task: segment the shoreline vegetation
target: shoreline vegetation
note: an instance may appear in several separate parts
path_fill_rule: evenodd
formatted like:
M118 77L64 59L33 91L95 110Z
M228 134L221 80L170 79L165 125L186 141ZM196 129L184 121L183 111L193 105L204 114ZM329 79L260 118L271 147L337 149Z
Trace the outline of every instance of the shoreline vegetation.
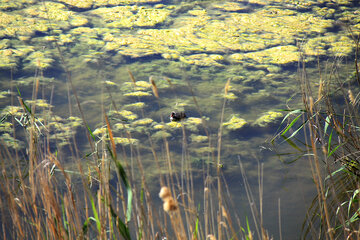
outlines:
M160 108L161 92L158 84L151 75L148 82L136 80L132 71L128 69L130 95L135 100L129 108L139 108L140 120L133 112L119 108L109 89L115 83L107 82L101 88L101 115L96 116L102 127L92 130L87 118L79 98L66 57L58 40L52 39L67 80L69 116L66 120L52 113L53 104L52 99L57 89L51 88L49 104L39 98L48 80L42 71L53 61L35 61L31 100L27 100L13 81L13 66L10 62L11 94L11 106L2 117L0 123L8 128L9 143L2 137L0 147L0 204L2 239L218 239L272 239L272 233L265 230L263 218L264 164L259 162L257 167L258 189L251 189L246 170L239 156L237 160L238 170L242 177L251 214L245 217L236 215L237 206L225 179L222 157L224 131L239 129L249 123L235 114L226 122L225 111L233 97L231 90L231 78L223 85L217 133L211 135L208 121L201 108L190 84L188 83L194 106L199 118L189 118L185 121L167 123L161 118L158 124L144 114L142 97L151 96L155 98L154 107ZM340 77L342 57L336 58L324 68L318 63L319 76L318 80L308 79L306 52L302 46L297 48L298 74L303 106L298 109L285 109L287 113L281 123L281 131L271 141L275 146L280 138L300 155L308 159L317 194L306 215L301 239L360 239L359 224L359 154L360 150L359 121L359 43L360 37L350 30L354 46L354 73L346 79ZM199 141L203 142L203 156L206 160L200 162L201 168L195 172L192 165L187 134L192 125L203 129L204 135ZM176 161L171 150L171 135L161 130L155 137L143 126L148 124L156 129L179 128L182 148L180 161ZM253 123L252 128L262 127L280 117L276 112L269 111ZM158 180L158 196L154 196L147 174L150 169ZM145 167L143 151L144 147L151 153L152 165ZM81 153L78 137L87 138L87 155ZM282 239L281 204L279 198L278 205L279 239ZM195 177L202 179L203 190L197 193L194 181ZM147 145L142 147L135 136L139 132L145 136ZM66 148L71 154L70 158L61 152ZM161 20L168 12L152 13L161 16ZM45 8L45 13L51 18L51 12ZM105 97L112 103L105 106ZM74 111L78 112L79 117L72 116ZM64 164L72 161L71 168ZM199 11L192 14L204 14ZM129 126L128 121L135 121ZM72 101L77 105L75 110ZM167 83L172 86L171 79Z

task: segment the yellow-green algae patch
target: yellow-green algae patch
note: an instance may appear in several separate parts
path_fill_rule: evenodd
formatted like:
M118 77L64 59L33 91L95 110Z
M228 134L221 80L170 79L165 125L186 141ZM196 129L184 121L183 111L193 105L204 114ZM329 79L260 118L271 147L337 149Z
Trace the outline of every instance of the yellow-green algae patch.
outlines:
M123 85L122 89L124 90L128 90L143 91L150 88L152 86L149 82L143 81L136 81L135 84L135 86L133 82L125 82Z
M204 53L202 54L195 54L187 56L181 57L179 58L180 60L181 61L188 64L192 64L202 66L222 66L222 64L220 63L223 59L223 57L219 55L209 55Z
M28 100L27 99L26 104L30 104L31 105L35 104L35 106L45 108L49 108L54 107L48 103L47 102L45 99L38 99L34 101L32 100Z
M130 111L126 110L121 110L123 111L114 111L114 113L116 113L129 120L135 120L138 116L134 113Z
M1 12L0 10L0 36L1 38L8 37L17 37L25 35L28 36L32 35L36 32L34 31L44 32L48 30L48 27L46 21L44 20L33 18L27 18L19 14L7 13Z
M16 139L13 137L8 133L2 133L0 136L0 141L6 145L6 147L16 149L14 150L18 150L22 148L23 147L23 143L17 139Z
M139 7L135 5L131 6L118 6L110 8L100 8L90 11L91 14L99 16L103 20L105 21L107 27L116 28L129 28L139 26L139 27L150 26L155 26L156 24L164 22L170 13L170 11L166 9L158 9L143 7Z
M134 144L138 144L139 140L138 139L130 138L114 137L113 138L113 139L115 143L116 144L125 145Z
M161 0L59 0L59 1L67 4L73 7L85 9L89 9L94 6L98 7L101 6L108 6L127 5L131 4L148 3L157 3L163 1Z
M159 130L160 129L164 129L165 127L165 125L163 124L157 124L153 126L153 128Z
M245 119L239 117L239 114L233 114L229 120L229 121L223 123L223 126L230 130L236 130L241 128L247 123Z
M45 51L35 51L25 58L25 60L29 61L29 65L28 67L35 69L45 69L51 66L51 65L54 61L54 59L49 56L51 56L51 52L47 50Z
M262 115L262 116L255 120L254 125L259 125L257 126L266 127L269 123L273 123L276 120L282 117L283 116L281 112L268 111L268 112Z
M200 135L191 134L190 136L191 142L195 142L199 143L208 141L210 139L206 136Z
M24 5L28 4L32 4L37 2L37 0L1 0L0 3L0 10L6 10L22 8Z
M141 97L148 96L152 96L152 94L148 92L138 91L134 91L136 92L132 92L124 94L124 96L132 96Z
M141 109L145 107L145 103L143 102L135 102L137 103L133 103L124 105L124 108L137 109Z
M182 126L181 122L177 122L173 121L172 122L166 123L166 125L172 128L178 128L182 127Z
M148 125L154 122L153 121L151 118L142 118L144 119L140 119L133 122L132 125L136 125L134 126L141 125Z
M54 20L59 21L65 21L69 20L70 16L74 14L75 13L67 10L64 4L46 1L43 4L35 5L31 7L25 9L25 13L30 15L32 16L36 16L41 18Z
M293 62L297 62L299 59L299 50L297 47L290 45L286 45L288 46L280 46L267 49L262 51L252 52L244 54L244 56L253 60L260 63L282 64L285 64Z
M205 9L195 9L188 11L189 15L176 18L171 28L165 29L141 29L131 34L116 32L104 34L105 50L110 51L116 51L121 54L133 57L141 57L160 53L164 59L179 60L187 64L203 66L222 66L224 58L222 55L230 51L236 52L230 58L236 61L241 61L245 58L252 58L269 63L282 64L295 61L296 56L292 45L297 38L313 34L322 34L327 28L332 26L333 20L325 19L309 13L300 13L293 10L270 7L264 7L263 9L250 13L231 12L224 14L222 21L212 18ZM116 21L110 13L104 20L111 22ZM270 47L279 47L264 52L260 52ZM134 8L138 11L138 6L127 6L128 9ZM274 51L284 51L271 57ZM120 8L127 14L125 8Z
M189 117L188 119L187 117L186 124L197 125L202 124L202 119L200 118L193 117Z

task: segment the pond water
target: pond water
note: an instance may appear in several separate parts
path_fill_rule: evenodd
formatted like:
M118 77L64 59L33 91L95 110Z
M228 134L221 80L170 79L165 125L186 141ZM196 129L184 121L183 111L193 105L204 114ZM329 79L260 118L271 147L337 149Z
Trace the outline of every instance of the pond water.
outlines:
M34 75L39 76L40 84L36 102L39 122L48 122L52 137L50 146L52 151L57 151L65 165L71 170L73 162L69 146L74 133L82 156L91 152L84 130L81 126L81 116L64 67L63 59L69 72L86 120L95 137L99 142L106 128L103 118L103 110L109 114L119 152L123 145L129 153L129 138L124 136L123 127L131 132L131 143L139 147L148 180L155 197L159 189L159 169L155 168L149 140L150 135L159 156L164 156L163 137L168 139L172 158L177 162L179 173L184 156L191 166L194 176L194 188L200 192L204 190L203 166L209 163L209 154L216 153L218 129L222 127L221 170L228 185L235 205L233 211L243 220L251 217L239 164L239 158L243 164L252 189L257 197L258 163L264 164L263 204L264 226L275 240L280 237L278 222L278 204L280 199L282 238L295 240L300 234L306 211L316 194L307 160L301 159L291 163L292 155L279 158L269 140L277 133L281 120L285 115L280 109L302 107L297 75L299 52L303 52L310 73L309 78L315 83L319 82L317 75L317 59L322 63L336 58L353 59L354 45L349 29L358 34L360 29L359 4L355 1L301 1L282 0L214 1L163 1L159 0L115 1L68 1L28 1L0 2L0 47L1 89L0 102L3 117L10 113L20 118L22 114L21 108L11 107L11 94L18 95L14 86L18 88L25 100L32 100ZM23 151L25 144L13 139L5 124L1 123L1 137L8 146ZM185 112L188 118L181 123L169 122L169 116L172 111ZM211 162L209 175L216 176L216 166ZM283 143L281 152L291 151L290 147ZM155 92L151 80L157 85ZM344 76L350 73L344 70Z

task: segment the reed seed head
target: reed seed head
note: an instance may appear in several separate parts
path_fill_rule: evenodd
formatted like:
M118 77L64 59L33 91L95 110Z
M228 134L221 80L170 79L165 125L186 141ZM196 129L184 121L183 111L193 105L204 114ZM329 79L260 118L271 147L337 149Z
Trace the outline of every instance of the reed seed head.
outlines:
M309 100L309 109L311 113L312 114L313 114L314 102L312 97L310 95Z
M225 91L225 96L226 96L230 87L230 83L231 79L229 78L227 81L226 85L225 83L224 93Z
M355 99L351 90L349 88L348 93L348 94L351 104L355 105L353 104L355 104Z
M318 92L318 100L316 101L318 101L322 98L323 92L323 86L324 84L322 80L320 80Z
M154 80L153 81L153 77L151 75L149 78L150 84L151 82L153 92L156 98L159 98L158 90Z
M136 86L136 80L129 68L127 68L128 73L132 82L134 86L135 88Z

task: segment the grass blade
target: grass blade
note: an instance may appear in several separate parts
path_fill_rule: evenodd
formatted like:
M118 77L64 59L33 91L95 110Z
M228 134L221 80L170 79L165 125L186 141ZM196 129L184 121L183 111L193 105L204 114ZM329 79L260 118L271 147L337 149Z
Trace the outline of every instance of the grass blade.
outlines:
M288 131L297 121L303 114L304 113L302 113L298 115L288 126L283 132L281 135L282 136L284 136ZM284 117L283 122L284 120L290 113Z

